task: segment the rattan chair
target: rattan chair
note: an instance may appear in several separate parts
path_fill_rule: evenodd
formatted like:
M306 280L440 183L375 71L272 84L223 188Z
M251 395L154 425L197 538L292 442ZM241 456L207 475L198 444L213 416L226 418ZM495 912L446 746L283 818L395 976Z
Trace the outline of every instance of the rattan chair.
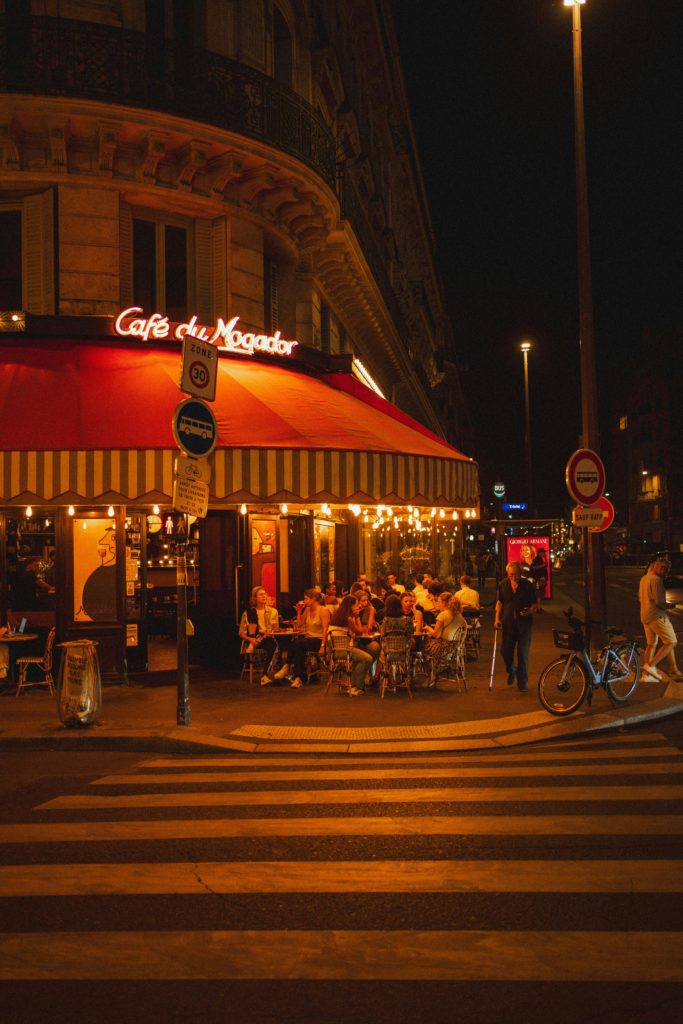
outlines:
M459 627L453 639L447 640L431 638L427 642L425 654L429 664L429 687L435 687L439 676L448 671L453 672L460 687L467 690L465 667L466 635L468 627Z
M348 695L351 688L351 671L352 667L351 656L353 642L351 637L347 634L330 632L327 639L327 659L328 677L325 689L325 695L334 681L338 684L339 692L345 691Z
M53 659L53 651L56 633L56 629L52 626L47 637L44 651L41 656L23 656L16 659L16 666L18 670L18 682L15 696L19 695L23 688L36 685L47 686L50 694L55 695L54 681L52 673ZM43 679L27 679L28 671L31 666L43 674Z
M400 688L407 690L410 699L412 700L410 655L411 649L411 637L401 633L387 633L381 637L380 664L380 696L383 700L386 691L395 692Z
M265 673L267 666L268 655L266 650L260 645L256 645L243 641L241 646L242 664L240 679L248 678L249 682L249 686L253 686L254 674L256 671L259 682L261 676Z

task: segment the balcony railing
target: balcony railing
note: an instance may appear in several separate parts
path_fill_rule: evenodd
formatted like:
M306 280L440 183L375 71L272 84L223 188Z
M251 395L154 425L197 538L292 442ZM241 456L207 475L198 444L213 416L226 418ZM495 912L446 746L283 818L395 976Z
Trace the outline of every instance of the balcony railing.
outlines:
M146 34L92 23L45 17L11 18L5 15L0 16L0 92L27 93L39 96L63 96L148 109L189 118L258 140L296 157L315 171L330 187L335 188L335 150L332 132L315 109L291 90L254 69L211 52L151 39Z

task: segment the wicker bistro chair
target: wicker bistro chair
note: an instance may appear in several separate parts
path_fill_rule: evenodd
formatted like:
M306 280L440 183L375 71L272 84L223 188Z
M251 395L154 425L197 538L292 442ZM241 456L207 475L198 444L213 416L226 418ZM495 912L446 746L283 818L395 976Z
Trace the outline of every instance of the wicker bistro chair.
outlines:
M328 677L325 691L326 695L331 684L336 681L340 692L344 691L348 694L351 688L351 671L352 667L351 656L353 642L351 636L335 633L329 633L327 641L327 657Z
M49 694L55 696L54 680L52 675L53 651L56 634L56 630L53 626L48 634L43 655L39 656L24 656L16 659L16 664L18 671L18 682L15 696L18 696L23 688L27 686L40 685L48 686ZM43 679L37 680L27 678L30 666L43 673Z
M411 643L412 637L401 633L387 633L381 637L380 664L380 697L384 698L387 689L394 693L399 687L407 690L409 697L412 701L411 676Z
M248 676L249 686L253 685L254 674L256 671L257 677L257 681L266 672L268 659L266 650L259 645L254 645L243 640L241 647L242 665L240 680Z
M467 627L460 627L452 640L446 640L430 638L427 642L425 654L429 664L429 687L435 687L439 676L449 670L453 672L461 690L467 690L465 667L466 637Z
M480 644L481 622L480 617L469 619L465 640L465 650L466 656L472 660L478 660L480 651Z

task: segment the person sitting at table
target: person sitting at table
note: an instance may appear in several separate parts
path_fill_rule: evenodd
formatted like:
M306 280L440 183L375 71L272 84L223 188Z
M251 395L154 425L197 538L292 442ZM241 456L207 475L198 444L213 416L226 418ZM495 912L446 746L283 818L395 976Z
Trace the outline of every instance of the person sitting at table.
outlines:
M429 630L433 638L448 641L455 639L457 633L460 628L468 626L466 620L462 614L462 608L459 599L449 592L444 591L439 595L438 606L438 612L435 625Z
M273 671L279 646L272 633L279 628L279 616L277 611L269 602L269 595L263 587L257 586L251 590L249 606L242 615L239 630L239 636L243 640L245 652L252 653L258 646L267 653L266 670L261 679L261 686L269 685L275 679L283 679L287 672L286 664L277 672Z
M434 581L430 572L426 571L415 575L415 583L412 591L416 600L416 607L423 612L434 612L435 608L435 604L428 590L429 585Z
M375 632L376 618L376 610L371 602L369 593L364 588L357 591L352 587L352 594L356 599L358 606L358 620L364 634L371 634Z
M9 653L8 646L2 642L2 638L8 634L8 627L2 626L0 629L0 680L7 678L9 667Z
M413 592L409 591L405 591L400 597L402 611L403 615L412 619L414 623L414 633L417 637L424 632L424 619L422 611L417 608L415 596Z
M337 586L336 582L332 581L325 586L324 595L324 604L329 607L332 608L336 607L340 601L337 591Z
M403 609L401 600L397 594L390 594L387 598L385 605L384 614L381 625L381 632L382 636L389 634L402 634L412 637L415 631L415 623L413 617L405 615Z
M462 612L465 618L472 618L477 617L480 611L480 600L478 591L472 588L472 580L469 575L463 574L460 578L460 585L461 589L456 592L455 596L461 602Z
M351 687L348 693L352 696L357 696L365 691L365 674L370 670L379 648L377 644L371 643L372 650L366 650L357 645L360 634L358 630L360 626L358 619L359 606L357 600L350 595L346 595L331 615L328 632L328 636L341 635L349 635L355 642L351 650Z
M324 656L331 611L322 602L322 596L316 587L305 590L303 601L297 603L297 619L295 628L296 632L291 641L289 653L289 665L284 666L287 677L291 679L291 687L298 688L302 686L302 677L305 673L306 656L308 652Z

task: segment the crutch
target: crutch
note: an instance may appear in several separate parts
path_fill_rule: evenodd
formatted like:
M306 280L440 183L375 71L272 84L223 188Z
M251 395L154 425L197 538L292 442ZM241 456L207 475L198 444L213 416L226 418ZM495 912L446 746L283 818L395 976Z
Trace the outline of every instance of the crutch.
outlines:
M499 630L494 627L494 639L493 654L492 658L490 678L489 683L489 692L491 692L493 688L493 681L495 669L495 662L497 650L497 643Z

